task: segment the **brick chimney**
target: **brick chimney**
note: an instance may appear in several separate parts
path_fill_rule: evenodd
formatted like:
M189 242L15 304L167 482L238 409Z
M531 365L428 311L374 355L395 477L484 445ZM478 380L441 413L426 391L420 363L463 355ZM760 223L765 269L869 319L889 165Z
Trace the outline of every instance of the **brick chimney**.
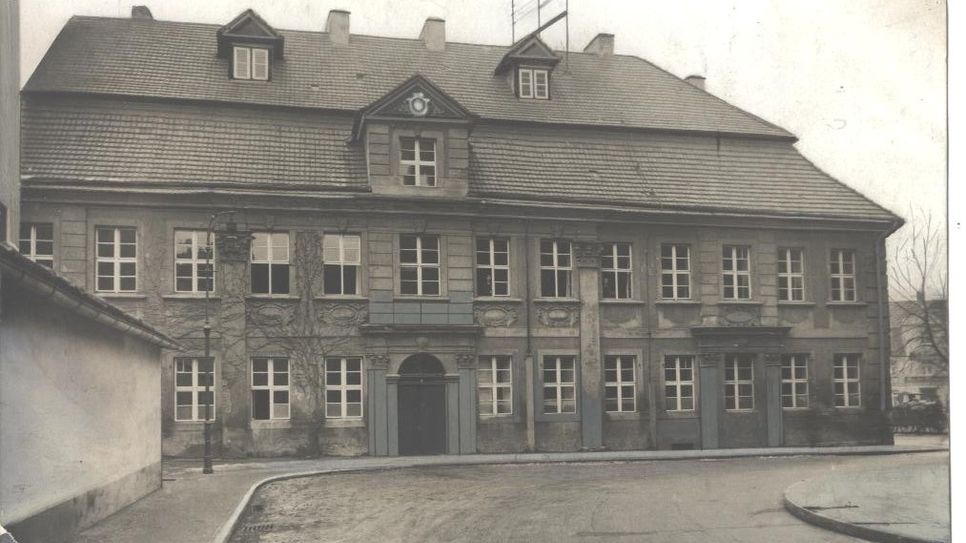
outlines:
M604 58L612 56L614 53L614 35L607 33L599 33L583 50L584 52L597 54L599 57Z
M150 10L147 6L143 5L136 5L132 6L131 15L132 19L153 20L153 16Z
M706 89L705 88L705 84L706 78L702 76L698 75L688 75L684 80L688 83L702 90Z
M426 19L419 37L424 43L427 49L433 51L445 51L445 20L440 18L431 17Z
M333 45L342 46L348 46L350 25L349 22L350 12L343 10L331 10L328 15L325 31L328 33L330 41Z

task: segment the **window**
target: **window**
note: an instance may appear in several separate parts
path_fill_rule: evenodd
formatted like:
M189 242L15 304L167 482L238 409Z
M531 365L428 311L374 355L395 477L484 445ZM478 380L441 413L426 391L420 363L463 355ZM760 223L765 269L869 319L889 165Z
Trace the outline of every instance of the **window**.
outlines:
M604 244L604 249L601 260L602 297L606 299L628 299L632 297L632 289L631 282L632 274L631 243L618 242Z
M207 235L206 231L182 230L175 230L175 291L180 292L198 293L206 290L213 291L213 262L214 256L212 245L207 244ZM206 265L206 257L210 263ZM209 279L212 280L209 286Z
M735 354L725 356L725 410L754 410L754 396L753 357L749 355L740 355Z
M832 301L848 302L852 302L856 301L855 275L855 256L853 250L833 249L830 254L830 292Z
M780 301L804 301L804 269L803 265L804 253L803 249L791 248L780 248L778 252L778 295Z
M512 413L512 375L511 356L484 356L479 358L478 373L478 384L479 414L484 415L508 415Z
M289 364L287 358L277 358L257 357L252 359L252 400L252 419L257 420L288 419L290 415L289 394Z
M509 240L505 238L477 238L476 245L477 278L476 291L477 296L509 296Z
M661 244L662 298L670 300L690 299L690 267L689 246L682 244Z
M95 231L96 245L96 291L101 292L109 292L116 293L137 291L137 230L132 227L97 227Z
M575 356L554 356L543 356L543 410L544 414L576 413Z
M439 237L434 235L400 235L400 293L408 295L430 295L435 296L440 294L440 268Z
M357 235L347 235L325 234L323 238L323 252L324 272L323 283L324 293L328 295L355 295L359 293L359 275L361 260L361 238Z
M326 418L333 418L345 419L362 417L362 396L363 392L362 365L360 358L325 358L325 384Z
M233 49L233 78L243 80L260 80L264 81L269 79L269 50L264 48L236 46Z
M49 268L53 268L53 254L54 250L53 233L53 224L49 223L21 223L20 228L19 251L25 256L36 262Z
M694 383L693 356L670 355L665 357L664 362L665 397L665 410L670 411L694 411Z
M556 239L555 240L545 239L540 241L541 292L542 297L571 297L571 274L572 270L571 245L569 241Z
M636 390L635 375L636 357L624 355L618 356L606 356L604 360L605 364L605 408L607 412L636 412Z
M782 360L782 407L787 408L807 408L809 404L807 356L798 354L796 355L783 355Z
M723 290L722 295L724 299L733 300L745 300L750 299L750 267L749 257L750 249L746 246L739 246L725 245L722 249L722 284Z
M400 137L400 161L404 185L435 187L437 183L436 150L436 140L430 138Z
M861 403L860 391L859 354L834 354L833 379L835 407L859 407Z
M528 68L520 68L518 71L518 94L520 98L549 99L549 75L547 70L534 69Z
M202 421L215 419L215 378L212 358L175 358L175 395L176 399L175 414L175 421ZM209 388L207 394L205 390L206 380Z
M255 233L251 248L251 291L255 294L281 295L289 293L289 233Z

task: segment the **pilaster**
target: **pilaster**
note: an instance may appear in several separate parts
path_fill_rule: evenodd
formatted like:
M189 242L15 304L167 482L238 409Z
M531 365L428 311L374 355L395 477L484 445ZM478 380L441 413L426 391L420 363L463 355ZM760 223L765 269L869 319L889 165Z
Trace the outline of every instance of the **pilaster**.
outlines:
M600 352L600 335L599 274L601 246L594 242L577 242L573 245L578 277L578 290L581 301L579 320L581 385L580 410L582 445L584 449L597 449L602 447L603 407L603 390L602 377L603 373Z

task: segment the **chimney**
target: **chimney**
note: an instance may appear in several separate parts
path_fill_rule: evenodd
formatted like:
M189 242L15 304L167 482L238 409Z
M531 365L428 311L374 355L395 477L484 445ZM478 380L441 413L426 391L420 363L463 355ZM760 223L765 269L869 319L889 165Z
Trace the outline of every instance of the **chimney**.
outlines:
M688 83L699 89L705 90L705 77L698 75L688 75L684 80Z
M132 19L153 20L153 16L150 10L147 6L141 5L132 6L131 15Z
M614 53L614 35L607 33L600 33L582 50L585 52L597 54L599 57L604 58L612 56Z
M329 36L330 41L333 45L344 46L348 45L349 39L349 20L350 12L343 10L330 10L325 29Z
M433 51L445 51L445 20L440 18L431 17L426 19L421 32L420 38L424 43L427 49Z

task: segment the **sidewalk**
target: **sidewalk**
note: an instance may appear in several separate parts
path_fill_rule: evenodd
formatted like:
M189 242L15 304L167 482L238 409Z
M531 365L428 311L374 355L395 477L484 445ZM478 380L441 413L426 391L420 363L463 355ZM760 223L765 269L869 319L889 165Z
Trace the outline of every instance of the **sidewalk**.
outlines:
M215 464L215 474L202 475L199 460L164 460L164 486L159 490L84 531L75 539L75 543L91 543L109 541L116 543L205 543L221 540L236 517L242 511L253 486L268 479L301 474L395 468L432 465L476 465L483 464L612 461L679 460L765 456L894 454L946 449L940 441L920 441L912 440L893 446L693 450L687 451L623 451L408 457L375 457L230 461Z

